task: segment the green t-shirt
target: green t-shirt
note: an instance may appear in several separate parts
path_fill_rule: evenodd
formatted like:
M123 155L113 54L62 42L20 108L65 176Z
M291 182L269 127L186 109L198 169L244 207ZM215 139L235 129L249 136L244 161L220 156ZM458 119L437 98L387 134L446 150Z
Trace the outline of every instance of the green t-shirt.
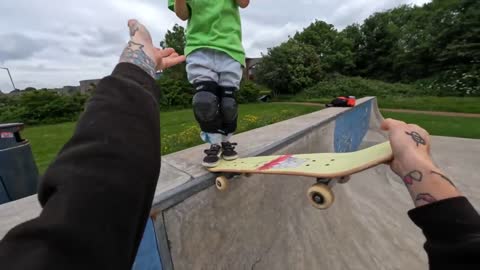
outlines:
M186 34L186 43L185 54L187 55L198 49L205 48L210 48L225 52L245 67L245 53L242 44L242 37L241 22L239 8L235 0L186 0L190 13ZM175 0L168 0L169 9L174 10Z

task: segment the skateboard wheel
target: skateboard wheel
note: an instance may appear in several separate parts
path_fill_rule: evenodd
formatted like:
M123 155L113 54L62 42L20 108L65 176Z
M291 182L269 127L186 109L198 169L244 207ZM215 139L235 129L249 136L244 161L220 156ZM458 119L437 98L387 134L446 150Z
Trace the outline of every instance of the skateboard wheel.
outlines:
M307 194L309 200L313 206L319 209L326 209L330 207L333 203L334 201L334 195L330 188L327 186L323 184L315 184L309 188Z
M340 184L344 184L348 182L350 180L350 176L346 176L338 178L337 182Z
M253 175L250 173L245 173L244 175L245 177L249 178Z
M221 191L225 191L228 187L228 179L224 176L220 176L216 178L215 183L217 189Z

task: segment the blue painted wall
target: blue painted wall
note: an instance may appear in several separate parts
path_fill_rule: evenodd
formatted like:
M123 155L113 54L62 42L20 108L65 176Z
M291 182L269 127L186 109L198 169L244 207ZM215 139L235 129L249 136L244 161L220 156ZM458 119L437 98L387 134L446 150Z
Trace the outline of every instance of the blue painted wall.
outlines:
M153 221L149 218L142 238L132 270L162 270L162 266L158 251L157 240L154 227Z
M335 124L334 139L334 148L335 152L349 152L358 150L361 143L369 128L370 119L372 108L372 101L368 101L339 116L336 120Z

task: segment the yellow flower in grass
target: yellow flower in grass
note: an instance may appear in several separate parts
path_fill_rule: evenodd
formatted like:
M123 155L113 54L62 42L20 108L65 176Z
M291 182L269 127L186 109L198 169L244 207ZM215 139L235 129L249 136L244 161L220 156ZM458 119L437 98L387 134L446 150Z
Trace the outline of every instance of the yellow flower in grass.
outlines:
M248 124L253 124L257 122L258 122L259 118L259 117L252 115L245 115L243 119L243 121L247 123Z

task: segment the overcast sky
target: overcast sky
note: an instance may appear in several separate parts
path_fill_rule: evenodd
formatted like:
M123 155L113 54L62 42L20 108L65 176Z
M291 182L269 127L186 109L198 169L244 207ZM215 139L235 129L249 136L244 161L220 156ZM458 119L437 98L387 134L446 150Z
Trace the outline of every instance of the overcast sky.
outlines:
M45 87L61 87L65 85L79 85L79 80L99 78L109 74L116 63L119 55L129 37L125 22L130 18L137 18L148 27L156 44L164 37L165 32L176 23L180 23L175 14L167 9L167 0L50 0L46 1L30 0L1 0L0 8L0 67L9 67L17 88L22 89L31 86L38 88ZM250 6L242 11L244 44L248 57L258 56L268 48L279 44L291 35L307 26L316 19L323 20L341 29L354 22L360 23L375 11L382 11L403 4L424 4L430 0L295 0L251 0ZM13 89L6 72L0 69L0 90L7 93Z

